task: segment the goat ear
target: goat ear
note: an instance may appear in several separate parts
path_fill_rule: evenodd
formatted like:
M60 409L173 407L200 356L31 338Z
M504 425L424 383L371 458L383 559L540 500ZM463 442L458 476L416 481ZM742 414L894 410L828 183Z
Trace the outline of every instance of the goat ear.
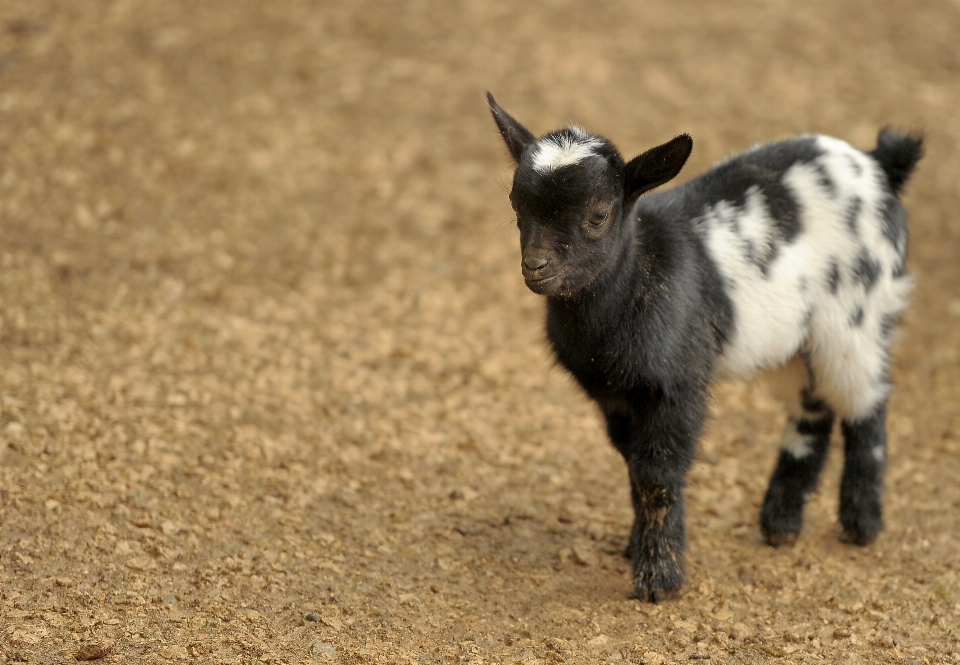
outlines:
M634 158L625 165L624 190L625 201L629 201L647 191L668 182L679 173L690 155L693 145L692 138L685 133L666 143L651 149Z
M515 162L519 163L525 148L536 140L533 134L500 107L495 100L491 93L487 92L487 100L494 119L505 142Z

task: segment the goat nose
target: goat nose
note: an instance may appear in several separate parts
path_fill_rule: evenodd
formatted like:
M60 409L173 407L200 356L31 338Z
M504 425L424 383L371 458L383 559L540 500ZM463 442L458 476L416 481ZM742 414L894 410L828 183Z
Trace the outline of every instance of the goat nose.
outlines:
M542 255L535 255L523 258L523 266L531 271L539 270L548 265L552 261L549 257Z

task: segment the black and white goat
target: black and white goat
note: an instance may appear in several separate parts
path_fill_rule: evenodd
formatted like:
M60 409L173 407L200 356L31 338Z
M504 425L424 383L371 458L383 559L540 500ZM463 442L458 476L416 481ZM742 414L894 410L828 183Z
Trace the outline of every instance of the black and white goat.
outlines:
M922 154L922 138L883 130L875 150L865 153L833 137L805 136L756 147L671 190L640 198L642 194L671 180L680 172L692 149L692 139L685 134L625 162L612 142L573 126L537 138L487 96L493 116L517 166L510 195L520 231L523 275L529 288L547 299L547 334L557 357L604 413L609 437L627 461L635 519L629 543L636 591L641 599L656 601L682 586L685 542L683 486L707 412L708 386L713 380L745 378L765 370L790 411L780 455L761 509L760 524L767 541L774 546L794 540L801 530L803 507L823 468L834 418L841 418L845 460L840 493L840 520L845 541L865 545L883 529L881 497L886 459L885 415L888 392L888 357L894 323L906 303L912 280L905 274L907 214L897 197Z

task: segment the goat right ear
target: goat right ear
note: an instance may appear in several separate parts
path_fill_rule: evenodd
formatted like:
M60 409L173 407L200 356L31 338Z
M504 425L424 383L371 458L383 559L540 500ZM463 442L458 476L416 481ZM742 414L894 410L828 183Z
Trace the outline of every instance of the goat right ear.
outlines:
M647 191L663 184L674 178L681 170L691 153L693 145L692 138L685 133L666 143L651 149L634 158L625 165L624 190L625 201L629 201Z
M515 162L519 163L525 148L536 140L533 134L500 107L490 92L487 92L487 100L495 121L504 140Z

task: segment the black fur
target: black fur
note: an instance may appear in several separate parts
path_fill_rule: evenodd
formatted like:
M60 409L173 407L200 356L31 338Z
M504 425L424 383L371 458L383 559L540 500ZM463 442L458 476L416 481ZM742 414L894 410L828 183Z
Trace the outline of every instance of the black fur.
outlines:
M898 318L897 316L892 316L888 315L883 317L880 325L881 335L884 340L889 341L891 340L894 334L895 328Z
M848 162L851 168L857 177L861 177L863 174L863 168L853 157L847 156Z
M839 265L835 259L830 262L830 267L826 278L831 294L836 295L838 290L841 276L840 274Z
M867 291L871 290L879 277L882 267L863 247L858 255L855 263L852 269L852 278L863 285Z
M817 164L815 167L818 175L818 185L825 190L825 191L830 198L835 198L837 192L835 183L833 181L830 177L825 167L821 164Z
M840 518L845 540L862 546L873 541L883 528L881 495L883 490L883 479L886 463L886 433L885 428L886 404L882 403L868 418L857 421L842 421L841 426L844 439L844 452L845 460L841 481L840 504Z
M924 153L922 136L911 134L900 133L885 127L878 136L878 145L870 154L879 164L886 175L891 189L894 194L899 194Z
M895 267L895 276L902 276L905 272L905 268L908 243L907 213L903 205L896 196L891 195L885 198L882 204L882 214L883 224L882 228L884 235L899 252L899 260Z
M488 91L487 96L489 105L502 136L515 162L519 163L522 158L524 148L530 145L534 141L534 136L500 107L496 103L492 95Z
M862 200L858 197L854 197L850 203L845 214L845 218L848 227L852 235L856 237L858 233L858 219L862 206Z
M683 134L669 142L648 151L630 161L625 168L625 182L624 201L629 204L646 191L653 189L673 179L679 172L691 153L693 145L690 135Z
M761 529L768 543L773 546L792 543L802 530L804 507L810 495L815 489L826 459L834 416L824 405L819 413L807 414L802 418L788 423L798 433L808 437L810 452L799 459L787 450L781 451L776 468L770 481L761 510Z
M851 327L859 327L862 325L864 316L864 310L862 306L859 306L854 309L849 318L849 322Z

